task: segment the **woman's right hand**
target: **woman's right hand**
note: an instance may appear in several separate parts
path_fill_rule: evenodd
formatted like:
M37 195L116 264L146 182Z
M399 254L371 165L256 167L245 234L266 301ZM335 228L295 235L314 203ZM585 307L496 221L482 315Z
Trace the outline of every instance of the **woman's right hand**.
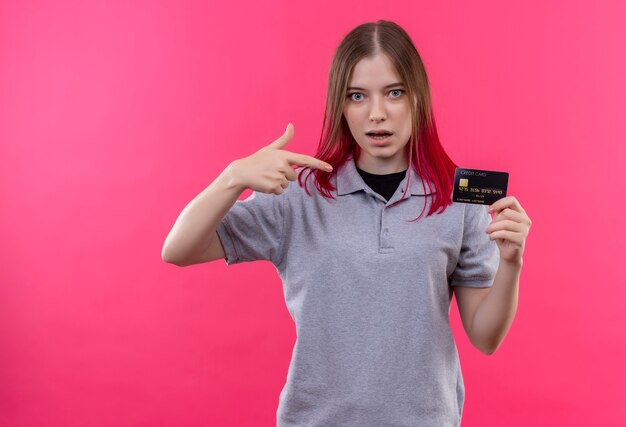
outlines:
M332 171L332 166L314 157L290 152L283 149L293 137L294 131L293 125L289 123L284 134L280 138L251 155L247 157L233 161L227 168L234 183L242 188L249 188L254 191L279 195L286 189L290 182L297 180L297 174L291 165L313 167L328 172Z

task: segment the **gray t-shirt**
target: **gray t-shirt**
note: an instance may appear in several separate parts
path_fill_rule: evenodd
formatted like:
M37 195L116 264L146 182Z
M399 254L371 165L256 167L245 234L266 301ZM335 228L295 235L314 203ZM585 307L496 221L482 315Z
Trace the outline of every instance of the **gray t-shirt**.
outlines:
M407 184L406 177L388 202L365 184L356 169L353 159L348 159L332 178L335 200L325 199L313 185L314 175L307 180L310 197L297 182L292 182L280 196L255 192L244 201L238 200L218 226L217 232L225 251L225 261L228 265L255 260L268 260L274 264L282 281L286 305L295 323L297 336L285 385L279 396L277 423L278 427L297 426L460 426L465 391L457 350L450 327L449 314L453 286L484 288L491 286L499 263L499 249L484 231L492 221L485 205L453 203L442 213L425 217L430 204L418 175L410 167L411 181L404 200L400 201ZM418 222L408 222L419 215L425 202L426 211Z

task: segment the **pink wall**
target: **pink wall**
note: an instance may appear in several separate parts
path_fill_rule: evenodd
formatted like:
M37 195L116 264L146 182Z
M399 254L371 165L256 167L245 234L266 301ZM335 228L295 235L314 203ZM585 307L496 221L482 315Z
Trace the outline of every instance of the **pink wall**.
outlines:
M626 153L626 58L624 54L626 5L623 1L583 2L458 2L396 2L392 8L378 1L314 2L302 7L286 1L237 3L192 1L96 2L0 1L0 426L273 426L296 332L284 302L280 280L270 263L249 263L228 268L223 261L180 269L160 259L162 243L182 208L236 158L246 156L280 136L290 120L296 127L290 150L312 155L319 139L328 68L333 50L349 28L384 17L405 27L420 50L430 75L440 136L451 157L461 166L510 171L509 193L517 197L533 221L526 248L517 317L503 346L489 358L472 347L464 333L455 305L451 313L466 384L463 426L556 426L617 425L626 421L623 411L626 349L625 282L619 270L624 252L624 191L620 181Z

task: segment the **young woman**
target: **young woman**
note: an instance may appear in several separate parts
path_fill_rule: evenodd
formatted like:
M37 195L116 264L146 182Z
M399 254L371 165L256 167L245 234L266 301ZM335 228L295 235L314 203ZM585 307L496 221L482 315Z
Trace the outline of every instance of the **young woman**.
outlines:
M315 157L284 150L295 131L290 123L282 137L250 156L233 161L215 181L184 208L164 243L163 260L183 266L224 258L227 265L254 260L270 260L282 279L286 304L298 331L287 379L279 398L276 423L280 426L460 426L465 392L457 351L449 323L450 302L454 293L466 333L474 346L487 355L493 353L504 338L515 316L522 256L531 221L513 195L500 199L490 207L451 202L454 165L439 143L432 111L428 80L420 57L406 31L390 21L360 24L343 39L332 60L322 137ZM247 187L255 191L245 201L236 200Z

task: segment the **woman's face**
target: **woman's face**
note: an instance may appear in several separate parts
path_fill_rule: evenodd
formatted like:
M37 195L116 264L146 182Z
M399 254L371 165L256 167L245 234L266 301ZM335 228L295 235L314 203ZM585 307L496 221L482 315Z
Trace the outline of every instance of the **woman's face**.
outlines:
M361 149L360 155L356 162L358 167L370 173L381 174L400 172L408 168L408 157L405 152L405 147L411 135L411 114L409 100L405 88L388 56L382 52L372 57L364 58L357 63L349 82L343 113L354 139ZM372 137L367 134L378 129L389 132L390 136L383 139Z

